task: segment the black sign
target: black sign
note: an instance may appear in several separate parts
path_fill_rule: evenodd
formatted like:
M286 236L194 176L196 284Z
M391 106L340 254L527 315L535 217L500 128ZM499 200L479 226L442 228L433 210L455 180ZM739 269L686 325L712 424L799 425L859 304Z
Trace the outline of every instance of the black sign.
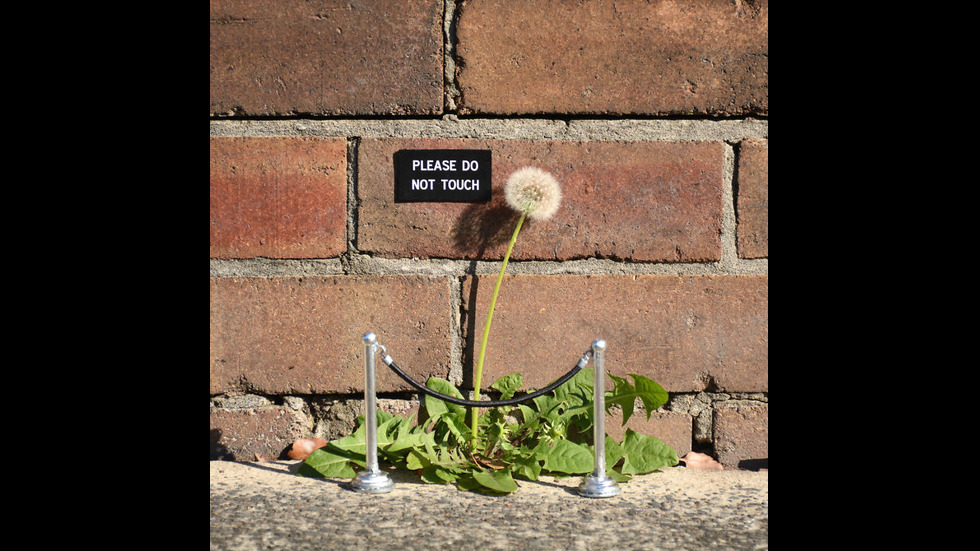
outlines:
M395 193L395 202L485 202L491 200L491 150L402 150L394 153Z

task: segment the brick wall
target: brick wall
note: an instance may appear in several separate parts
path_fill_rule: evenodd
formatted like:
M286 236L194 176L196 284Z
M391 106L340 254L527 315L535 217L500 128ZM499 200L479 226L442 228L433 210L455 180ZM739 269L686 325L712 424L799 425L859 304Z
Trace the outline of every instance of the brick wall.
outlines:
M768 10L766 1L602 2L447 0L328 2L213 0L210 21L210 364L211 459L275 460L296 437L337 437L350 430L362 404L363 334L372 330L403 367L419 380L436 374L466 388L472 385L472 347L479 338L490 295L515 220L503 202L502 184L514 169L531 164L553 173L564 187L562 207L549 222L528 222L520 234L497 306L483 381L521 370L528 387L541 387L572 366L596 337L608 341L607 367L614 374L643 373L670 391L671 401L650 420L635 415L630 426L666 440L681 455L693 450L710 453L730 469L768 463ZM395 203L393 152L429 148L490 149L493 156L493 200L488 203ZM378 385L385 409L405 411L418 407L410 388L381 365Z

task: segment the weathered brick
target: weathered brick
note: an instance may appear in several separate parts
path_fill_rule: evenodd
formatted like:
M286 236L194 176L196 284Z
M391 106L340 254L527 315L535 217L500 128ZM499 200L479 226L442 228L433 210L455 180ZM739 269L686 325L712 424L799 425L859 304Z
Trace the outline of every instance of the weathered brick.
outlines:
M743 258L768 258L768 140L746 140L741 143L739 154L738 187L737 205L738 227L737 231L739 256Z
M273 258L316 258L335 257L346 250L346 140L331 138L212 138L210 143L210 258L268 257Z
M720 142L595 142L411 138L402 139L363 139L358 147L358 192L359 204L357 247L364 252L395 257L486 259L502 259L518 216L504 202L503 185L514 170L530 164L553 173L562 184L563 200L554 218L545 222L528 221L522 229L512 258L554 260L600 257L636 261L694 262L719 260L722 203L723 147ZM394 152L404 149L450 149L454 148L492 150L493 198L489 203L394 203Z
M354 432L358 425L358 418L365 413L365 403L362 395L331 400L325 402L314 400L311 404L311 412L316 421L314 436L330 441L344 437ZM377 403L378 410L411 419L413 424L417 424L420 420L421 406L421 400L415 399L394 399L378 398ZM387 369L379 363L380 369Z
M448 378L450 362L450 320L451 304L448 278L405 276L328 276L284 278L210 278L210 394L243 391L258 394L302 394L361 393L364 387L364 347L361 337L368 332L376 332L381 343L387 346L402 368L419 381L424 381L431 375ZM377 392L404 391L412 389L379 361L377 369Z
M461 112L470 113L523 114L530 113L767 115L768 111L768 2L732 2L728 0L699 0L680 2L621 1L616 3L596 2L469 0L460 7L457 54Z
M722 391L759 392L768 390L768 276L633 276L627 275L565 276L514 275L505 277L496 306L487 348L482 381L484 387L507 373L522 371L526 388L541 388L568 371L597 338L607 340L606 371L621 377L633 372L652 378L669 392ZM463 366L466 384L472 385L473 350L479 346L496 275L468 276L463 289L467 359Z
M713 414L714 436L714 446L718 461L727 468L737 468L755 470L762 468L768 469L768 406L722 406L715 409Z
M210 4L210 114L215 115L287 115L422 114L441 113L443 105L442 17L444 9L442 0L386 0L361 3L298 0L246 2L238 0L212 0Z
M269 461L279 459L282 453L296 438L309 437L310 429L303 418L288 408L276 406L242 410L213 409L210 414L210 460L252 461Z

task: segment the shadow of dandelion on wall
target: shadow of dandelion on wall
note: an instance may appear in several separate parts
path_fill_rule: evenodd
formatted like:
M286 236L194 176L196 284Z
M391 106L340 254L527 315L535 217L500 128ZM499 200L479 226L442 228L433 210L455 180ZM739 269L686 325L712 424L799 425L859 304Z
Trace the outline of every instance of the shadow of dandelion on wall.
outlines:
M491 296L478 357L473 372L473 399L478 401L481 390L482 373L489 333L496 302L505 274L507 265L522 227L526 219L547 220L557 211L562 199L561 185L552 174L537 167L526 166L511 173L504 186L504 201L507 209L518 215L500 267L494 290ZM475 242L480 243L483 239L484 246L477 248L486 251L493 239L498 239L502 231L505 218L499 215L491 217L489 225L482 227L483 233L457 234L457 242L461 235L477 236ZM478 412L474 408L472 418L472 442L475 447L478 437Z
M454 225L451 234L455 248L460 252L463 258L474 260L498 260L503 254L520 214L507 206L499 194L489 203L475 203L468 206L463 210Z
M483 261L487 262L500 261L505 254L508 243L521 214L506 204L502 194L496 194L490 203L476 203L468 205L460 214L455 222L451 232L454 248L458 251L459 257L471 261L468 271L470 276L478 274L477 263ZM464 355L463 380L473 384L473 365L476 360L474 348L479 344L476 329L477 315L469 311L463 326ZM467 304L476 304L481 282L478 278L471 279ZM534 220L526 220L524 224L525 230L533 230Z
M472 261L468 271L471 276L476 274L478 261L499 260L504 254L507 245L520 214L507 206L499 193L490 203L477 203L469 205L463 210L454 225L452 232L453 242L461 257ZM474 365L476 361L475 349L477 344L476 327L477 316L471 311L465 314L462 328L464 345L463 379L472 386L474 380ZM476 304L480 283L479 278L471 278L467 304Z

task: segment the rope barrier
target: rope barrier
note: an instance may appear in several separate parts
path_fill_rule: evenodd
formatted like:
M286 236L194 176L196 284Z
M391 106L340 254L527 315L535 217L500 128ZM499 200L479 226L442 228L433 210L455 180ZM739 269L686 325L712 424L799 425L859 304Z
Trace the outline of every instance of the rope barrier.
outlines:
M383 362L393 371L414 388L426 394L447 402L463 406L481 408L507 406L529 401L537 397L553 391L576 375L588 362L592 354L591 350L586 352L576 365L567 373L546 387L526 395L505 400L489 401L478 401L468 400L444 394L429 388L413 379L399 367L389 355L383 356Z

